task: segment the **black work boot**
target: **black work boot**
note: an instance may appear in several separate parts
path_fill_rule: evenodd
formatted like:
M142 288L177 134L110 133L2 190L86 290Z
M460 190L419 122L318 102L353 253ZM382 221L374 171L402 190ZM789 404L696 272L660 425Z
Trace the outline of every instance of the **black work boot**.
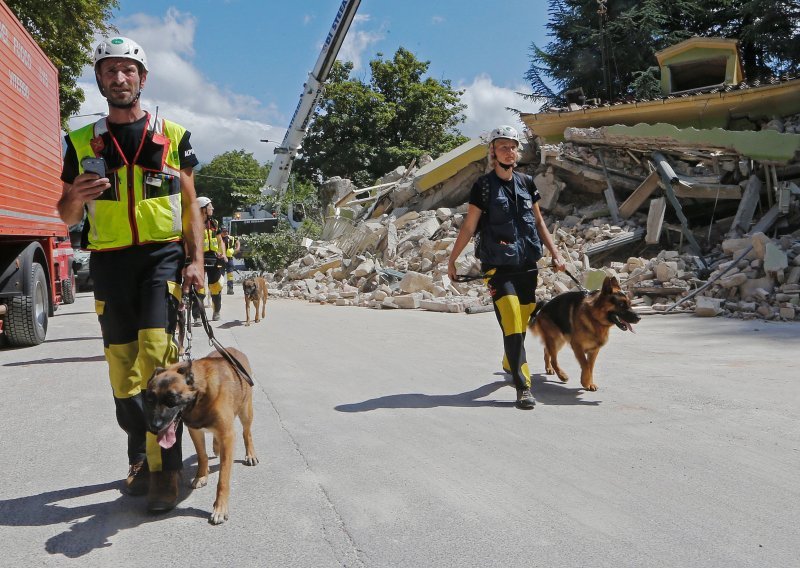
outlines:
M516 406L521 409L533 409L535 405L535 400L529 388L522 389L517 388L517 393Z
M220 320L220 315L221 307L222 303L221 292L211 296L213 306L212 321L216 321Z
M150 484L147 499L147 510L151 513L161 513L166 512L172 509L177 505L179 490L180 471L175 470L170 471L150 472Z
M135 496L140 496L144 495L148 492L149 484L149 472L146 460L142 460L130 465L128 474L124 483L124 490L128 495Z

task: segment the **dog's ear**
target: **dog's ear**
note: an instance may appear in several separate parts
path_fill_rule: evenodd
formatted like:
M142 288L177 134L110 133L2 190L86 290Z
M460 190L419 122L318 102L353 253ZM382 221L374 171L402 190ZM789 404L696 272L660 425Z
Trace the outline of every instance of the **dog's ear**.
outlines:
M153 373L148 381L148 388L147 386L148 389L150 384L155 378L155 377L161 373L163 373L166 369L162 367L156 367L153 372Z
M602 288L602 294L609 295L621 291L621 288L619 282L616 277L611 276L607 276L604 280Z
M185 363L178 368L178 372L184 376L184 380L186 384L190 386L194 384L194 378L192 370L192 360L188 359Z

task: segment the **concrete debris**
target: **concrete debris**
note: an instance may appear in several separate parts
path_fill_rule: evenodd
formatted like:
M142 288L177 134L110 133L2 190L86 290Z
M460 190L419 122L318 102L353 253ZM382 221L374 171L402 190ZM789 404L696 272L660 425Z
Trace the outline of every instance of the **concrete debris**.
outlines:
M540 207L571 272L589 289L597 289L606 275L615 276L634 298L634 305L643 313L669 312L677 308L700 315L798 321L800 315L800 162L763 164L728 151L672 148L662 156L670 176L658 176L652 148L605 146L595 138L590 146L575 142L546 145L538 141L538 155L526 146L527 166L542 197ZM475 153L469 162L428 188L421 187L415 164L392 171L371 188L357 189L348 180L334 179L324 184L328 200L337 202L338 215L329 219L322 233L327 239L311 242L307 255L270 277L270 294L329 304L385 309L421 309L451 313L490 311L491 302L471 243L457 261L457 273L474 278L465 282L451 282L447 275L447 260L466 213L470 186L487 166ZM565 273L553 273L547 256L540 261L538 302L578 287ZM800 116L773 119L763 127L785 132L800 132ZM619 221L613 223L610 216L619 209Z
M615 226L606 218L585 219L580 210L575 215L556 221L553 216L546 216L556 243L563 251L570 271L589 289L597 289L606 275L615 276L634 297L637 309L643 312L664 312L680 299L729 268L727 274L715 281L693 300L682 303L681 308L704 316L717 315L749 319L800 320L800 240L793 238L770 239L762 233L743 238L724 240L715 250L710 274L703 279L697 256L664 249L651 259L632 255L623 261L611 261L601 268L591 268L586 250L639 229L633 220ZM448 313L477 312L481 306L491 306L491 299L480 277L468 282L451 282L447 275L447 260L467 208L462 207L425 211L399 218L389 214L367 224L372 232L363 239L370 244L352 257L344 257L334 242L314 241L306 255L285 269L268 276L271 295L287 297L340 306L357 306L378 309L421 309ZM547 300L561 292L577 289L577 285L564 273L554 273L549 267L549 256L540 261L538 301ZM480 276L480 266L470 244L457 261L458 274ZM736 255L752 245L752 249L732 268L731 263Z

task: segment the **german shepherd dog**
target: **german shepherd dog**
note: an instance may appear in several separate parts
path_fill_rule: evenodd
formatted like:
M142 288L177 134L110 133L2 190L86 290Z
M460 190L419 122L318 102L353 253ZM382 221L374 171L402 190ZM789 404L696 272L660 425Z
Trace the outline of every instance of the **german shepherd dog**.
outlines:
M569 377L558 365L557 354L566 343L570 344L581 369L581 386L588 391L594 391L598 388L593 379L593 373L595 362L600 350L608 341L610 328L615 325L624 331L633 331L632 325L639 322L640 318L632 309L630 299L621 289L618 280L613 277L606 277L601 289L588 293L573 291L562 293L534 310L529 326L533 334L539 336L544 346L544 357L545 373L551 375L555 373L562 382L566 382Z
M250 315L250 304L253 304L255 311L255 323L259 323L261 318L265 316L266 305L268 293L266 281L264 277L260 276L244 278L243 284L244 298L246 313L246 320L245 325L249 326L251 322Z
M191 484L192 489L207 485L209 471L204 429L213 433L213 453L221 458L216 498L209 522L216 525L227 521L231 474L235 444L234 416L238 416L242 425L245 448L244 465L254 466L258 463L251 432L253 416L252 399L252 388L218 352L214 351L206 357L193 361L184 361L176 363L167 368L156 368L153 375L148 382L144 405L149 430L158 437L158 444L168 448L176 442L176 428L181 419L187 426L197 454L198 464L196 475ZM251 374L249 361L243 353L233 348L226 349Z

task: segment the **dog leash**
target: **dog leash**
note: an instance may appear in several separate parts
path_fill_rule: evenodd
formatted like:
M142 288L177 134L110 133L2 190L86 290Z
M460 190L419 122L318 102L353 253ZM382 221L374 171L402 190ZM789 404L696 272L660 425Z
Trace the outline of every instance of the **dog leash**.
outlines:
M191 362L191 347L192 337L191 314L191 306L192 298L191 294L182 294L182 304L183 316L181 324L183 328L183 341L185 341L185 348L182 344L178 346L183 349L183 352L181 356L184 361Z
M565 267L564 271L569 277L577 286L582 293L587 294L590 293L571 272Z
M214 336L213 329L208 321L205 311L193 285L188 295L188 300L189 310L191 310L191 303L196 301L200 308L200 312L202 324L205 331L209 338L210 344L231 364L234 369L251 387L254 386L254 382L248 371L244 367L241 362L228 352L219 342ZM190 312L187 316L191 316ZM188 323L188 317L186 319Z

